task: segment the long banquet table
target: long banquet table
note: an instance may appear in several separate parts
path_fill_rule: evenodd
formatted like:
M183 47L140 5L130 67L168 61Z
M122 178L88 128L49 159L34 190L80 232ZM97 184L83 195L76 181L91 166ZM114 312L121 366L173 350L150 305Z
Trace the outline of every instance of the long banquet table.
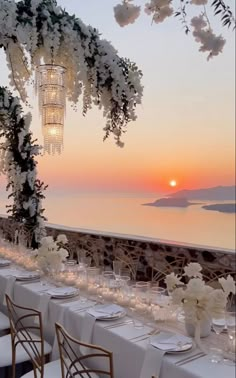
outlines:
M92 339L92 343L99 345L113 352L114 364L115 378L139 378L141 372L146 350L149 344L149 338L143 340L141 336L148 333L151 328L146 327L142 330L136 330L131 323L111 328L110 327L111 323L103 321L96 321L93 331ZM55 340L55 322L59 322L75 337L80 339L82 332L82 325L86 310L85 309L91 302L80 302L78 297L66 300L50 299L48 306L47 317L44 323L44 334L47 341L53 345L52 359L58 359L58 353ZM193 361L180 366L176 366L176 362L184 358L184 355L174 354L166 354L163 359L161 371L159 378L221 378L225 377L230 378L235 378L235 366L226 365L222 363L217 364L211 363L207 354ZM22 306L34 308L38 308L42 291L42 284L39 282L23 283L16 280L13 290L13 300ZM6 313L6 308L3 303L5 291L9 277L7 273L8 268L0 268L0 310ZM170 329L172 325L163 323L157 323L158 328ZM213 340L215 335L213 334L207 338ZM132 340L136 335L141 337ZM152 378L148 376L144 378Z

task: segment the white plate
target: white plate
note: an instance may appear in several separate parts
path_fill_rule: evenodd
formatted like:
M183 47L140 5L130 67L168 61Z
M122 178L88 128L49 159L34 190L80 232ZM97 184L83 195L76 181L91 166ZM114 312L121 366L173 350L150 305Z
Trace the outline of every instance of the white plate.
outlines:
M69 287L67 288L63 287L59 287L54 289L48 290L48 294L51 295L52 298L61 299L73 297L79 294L79 290L73 287Z
M108 321L117 320L126 316L126 311L124 311L118 314L115 314L110 316L102 317L97 318L96 320L104 321Z
M188 351L192 349L193 347L193 343L194 342L190 341L190 337L186 338L187 342L183 344L180 343L179 345L173 346L173 348L166 349L165 352L169 354L183 353ZM150 341L151 345L152 345L158 349L164 350L165 349L157 348L159 347L152 344L152 339L154 343L155 342L158 342L158 338L161 336L161 332L159 335L152 336ZM168 339L170 337L178 336L171 332L162 332L166 334L166 339ZM164 337L159 339L162 341L164 347L165 338ZM183 336L182 334L181 336ZM189 340L187 340L188 338Z
M8 260L0 259L0 268L3 267L8 266L12 263Z
M29 281L33 280L40 279L40 275L36 273L34 273L30 274L26 273L15 274L16 280L21 281Z

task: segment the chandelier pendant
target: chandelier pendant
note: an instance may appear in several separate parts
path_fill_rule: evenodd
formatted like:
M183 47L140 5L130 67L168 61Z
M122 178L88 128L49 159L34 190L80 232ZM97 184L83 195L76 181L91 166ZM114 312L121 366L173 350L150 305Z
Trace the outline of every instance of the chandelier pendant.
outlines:
M51 64L47 64L38 66L36 73L36 91L38 92L39 104L39 109L42 122L42 130L44 141L44 151L50 154L61 154L63 147L64 121L65 116L66 100L65 77L66 69L62 66Z

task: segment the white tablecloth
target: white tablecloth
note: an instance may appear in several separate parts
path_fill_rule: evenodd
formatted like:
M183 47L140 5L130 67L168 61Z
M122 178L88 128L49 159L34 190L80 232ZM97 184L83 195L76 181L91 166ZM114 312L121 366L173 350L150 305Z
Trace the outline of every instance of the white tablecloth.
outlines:
M140 341L130 340L136 336L144 334L150 329L147 327L142 330L135 330L132 324L128 324L114 328L106 328L112 323L105 321L96 321L91 342L101 346L113 352L114 364L115 378L139 378L141 373L146 351L149 341L148 339ZM54 345L53 358L58 358L58 351L56 347L54 322L59 322L75 337L80 339L82 332L83 317L85 313L82 309L92 305L91 301L81 303L77 297L69 300L62 300L50 299L48 306L47 321L44 325L44 334L47 341ZM209 361L209 356L205 356L181 366L182 367L178 367L174 364L185 357L187 355L166 355L164 356L159 378L235 378L235 367L222 364L214 364ZM39 283L31 283L23 284L16 280L13 290L13 297L14 301L22 306L37 308L40 302L40 296L43 292L44 287ZM2 311L6 312L3 302L4 293L7 286L7 268L0 268L0 306ZM152 378L148 376L145 378Z

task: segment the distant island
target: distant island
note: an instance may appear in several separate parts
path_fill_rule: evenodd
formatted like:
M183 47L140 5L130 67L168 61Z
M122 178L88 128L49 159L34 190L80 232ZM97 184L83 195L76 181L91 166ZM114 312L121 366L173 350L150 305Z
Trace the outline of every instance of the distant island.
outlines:
M220 201L224 201L231 200L235 201L236 195L236 186L216 186L218 187L205 188L201 189L189 190L181 190L177 192L170 194L168 194L168 197L175 198L185 198L189 200Z
M209 210L216 211L224 213L236 213L236 204L234 203L226 203L224 204L217 204L205 205L201 207L204 209Z
M165 207L178 207L185 208L189 206L196 204L191 202L190 202L185 198L173 198L165 197L167 198L163 198L159 199L152 203L147 203L142 205L146 206Z

